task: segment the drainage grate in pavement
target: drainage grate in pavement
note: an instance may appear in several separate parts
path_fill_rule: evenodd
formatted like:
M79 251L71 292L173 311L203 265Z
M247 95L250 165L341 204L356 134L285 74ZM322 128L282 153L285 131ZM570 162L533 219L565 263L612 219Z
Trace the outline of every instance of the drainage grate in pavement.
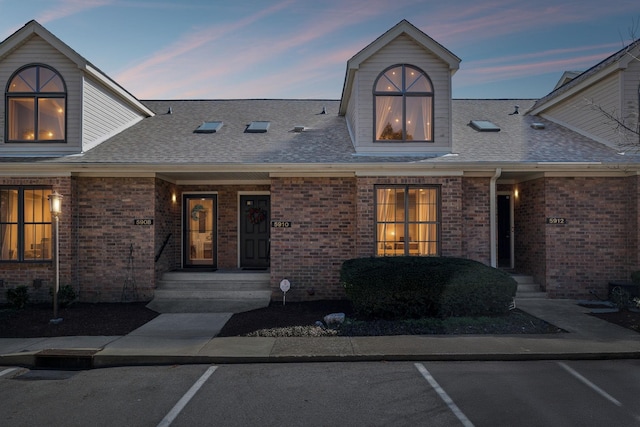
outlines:
M84 370L93 368L93 356L100 350L94 349L81 350L79 349L49 349L38 352L35 356L35 368L67 370Z

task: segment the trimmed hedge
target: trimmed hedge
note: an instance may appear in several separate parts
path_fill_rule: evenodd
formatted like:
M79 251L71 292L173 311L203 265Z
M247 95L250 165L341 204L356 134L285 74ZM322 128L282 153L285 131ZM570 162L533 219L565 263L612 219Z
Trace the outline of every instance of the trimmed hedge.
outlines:
M430 317L487 316L503 315L507 313L517 287L515 280L505 272L468 259L443 257L384 257L362 258L348 260L343 263L340 274L341 282L357 313L363 317L391 319Z

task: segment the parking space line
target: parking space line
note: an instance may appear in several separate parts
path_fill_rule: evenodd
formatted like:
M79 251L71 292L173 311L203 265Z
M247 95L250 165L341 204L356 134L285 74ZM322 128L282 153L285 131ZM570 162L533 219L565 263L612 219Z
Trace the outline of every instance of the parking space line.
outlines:
M192 399L202 386L213 373L217 368L217 366L210 366L205 372L192 386L183 396L169 412L158 425L158 427L166 427L170 426L175 419L188 403Z
M572 375L579 380L606 399L618 406L621 407L622 403L610 395L599 387L593 383L576 371L564 363L562 362L556 362L563 368Z
M442 400L446 403L449 408L456 416L465 427L474 427L474 425L465 415L441 387L424 366L423 364L419 363L415 363L414 365L422 375L426 379Z
M9 368L2 371L0 371L0 377L2 377L13 372L17 370L17 368Z

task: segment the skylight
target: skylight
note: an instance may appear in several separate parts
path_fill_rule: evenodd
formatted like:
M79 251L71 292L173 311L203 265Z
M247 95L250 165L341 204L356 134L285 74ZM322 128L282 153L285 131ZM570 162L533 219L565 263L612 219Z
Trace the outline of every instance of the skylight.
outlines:
M265 133L269 130L270 123L269 121L252 121L245 131L248 133Z
M214 121L210 122L203 122L195 131L194 129L194 133L215 133L220 130L223 125L223 122L219 121Z
M471 127L477 131L482 132L498 132L502 129L490 121L482 120L472 120L469 124Z

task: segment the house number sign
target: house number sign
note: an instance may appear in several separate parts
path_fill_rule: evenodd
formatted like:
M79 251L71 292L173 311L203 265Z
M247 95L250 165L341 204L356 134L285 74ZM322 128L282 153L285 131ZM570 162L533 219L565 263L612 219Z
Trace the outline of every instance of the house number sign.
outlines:
M274 228L291 228L292 222L290 221L271 221L271 227Z
M134 225L153 225L153 219L134 219Z
M564 218L554 217L550 217L546 219L546 223L549 224L558 224L563 225L561 224L566 224L569 222Z

